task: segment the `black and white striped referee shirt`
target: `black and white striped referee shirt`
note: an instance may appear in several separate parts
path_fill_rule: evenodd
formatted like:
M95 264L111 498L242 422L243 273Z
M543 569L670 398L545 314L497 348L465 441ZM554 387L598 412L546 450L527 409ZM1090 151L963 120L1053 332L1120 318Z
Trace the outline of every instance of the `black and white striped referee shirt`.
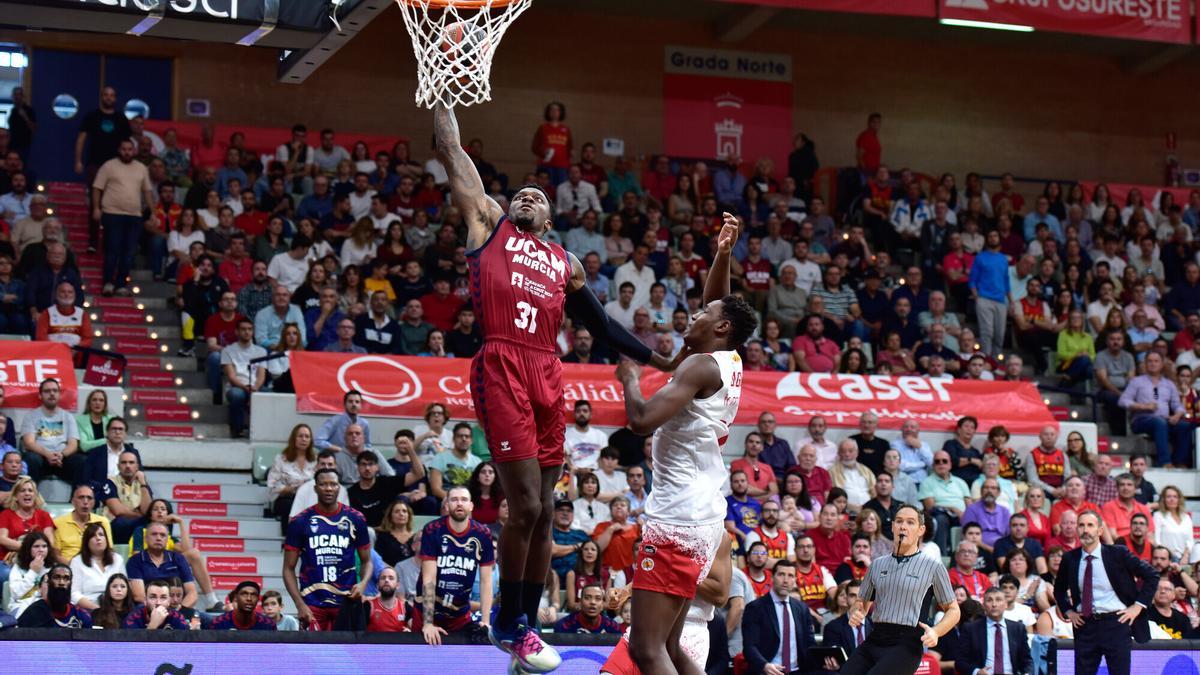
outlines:
M859 598L875 602L872 618L876 623L889 623L916 627L919 622L923 601L931 587L938 606L956 601L947 570L940 561L919 552L906 558L893 555L882 556L873 560L868 573L859 590Z

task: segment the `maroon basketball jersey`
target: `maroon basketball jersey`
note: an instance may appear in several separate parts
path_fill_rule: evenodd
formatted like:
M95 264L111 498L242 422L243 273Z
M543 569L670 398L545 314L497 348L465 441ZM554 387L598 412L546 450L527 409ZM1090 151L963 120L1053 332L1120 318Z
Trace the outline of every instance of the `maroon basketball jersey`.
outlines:
M516 227L504 215L483 246L469 253L472 302L485 340L504 340L542 351L557 353L556 340L563 316L567 281L572 274L567 252L561 246L543 240Z

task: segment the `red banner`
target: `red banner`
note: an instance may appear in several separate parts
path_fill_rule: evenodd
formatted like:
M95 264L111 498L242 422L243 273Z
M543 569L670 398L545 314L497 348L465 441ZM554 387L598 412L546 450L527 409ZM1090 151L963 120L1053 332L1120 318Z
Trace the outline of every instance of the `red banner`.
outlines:
M1018 2L1011 0L939 0L941 18L1030 26L1039 30L1084 34L1159 42L1187 44L1191 42L1191 20L1188 0L1025 0Z
M1169 192L1173 194L1176 204L1185 209L1189 203L1190 193L1197 189L1190 187L1167 187L1151 185L1114 183L1104 183L1100 181L1080 181L1087 200L1091 199L1097 185L1104 184L1108 188L1111 202L1123 208L1130 191L1137 188L1141 193L1147 206L1156 212L1160 197L1163 192Z
M1014 434L1036 434L1047 424L1057 425L1033 383L935 381L922 378L823 374L750 372L745 374L737 424L755 424L761 411L774 412L780 425L805 425L814 414L824 415L831 426L856 427L860 415L868 410L880 416L880 426L897 430L906 419L916 419L929 430L951 430L960 416L973 415L980 419L980 429L1003 423ZM365 415L371 416L421 418L428 402L443 401L454 419L475 417L469 386L469 360L303 352L291 352L290 362L299 413L341 413L343 393L353 389L363 393ZM565 417L571 419L574 401L584 398L592 403L594 424L621 427L625 422L622 390L613 377L613 367L564 364ZM642 379L644 392L649 396L666 382L666 374L647 369Z
M48 378L58 379L61 389L60 407L73 411L76 407L78 390L71 350L63 343L49 342L0 341L0 385L4 389L4 407L33 409L40 406L39 383Z
M908 16L933 18L936 14L934 3L929 0L723 0L741 4L752 4L794 9L843 12L851 13Z
M791 147L793 94L791 57L787 55L746 52L668 45L666 49L663 88L664 151L669 155L698 158L725 158L733 155L742 158L744 167L752 168L758 159L766 157L773 160L776 176L786 172L787 153Z

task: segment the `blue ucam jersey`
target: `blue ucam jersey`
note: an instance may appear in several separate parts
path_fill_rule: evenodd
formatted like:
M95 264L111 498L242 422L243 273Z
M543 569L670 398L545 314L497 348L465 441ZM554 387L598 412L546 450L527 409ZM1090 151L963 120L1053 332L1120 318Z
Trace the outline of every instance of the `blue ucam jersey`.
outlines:
M357 554L359 550L369 551L370 543L367 523L361 513L340 503L332 514L321 513L318 504L306 509L290 521L285 542L285 549L300 552L299 586L306 605L312 607L339 607L357 581Z
M452 621L468 614L470 610L469 604L474 584L480 568L494 564L494 551L490 531L485 525L470 519L467 527L462 533L455 533L451 528L448 517L442 517L427 524L422 531L420 556L422 560L435 560L437 565L435 622ZM417 589L423 588L423 580L418 578Z

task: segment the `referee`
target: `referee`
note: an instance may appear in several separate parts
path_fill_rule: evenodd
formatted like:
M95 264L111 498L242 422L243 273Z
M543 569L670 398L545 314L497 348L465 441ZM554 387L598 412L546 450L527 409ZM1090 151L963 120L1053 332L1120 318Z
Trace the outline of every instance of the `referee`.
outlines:
M900 507L893 520L892 526L896 551L894 555L880 557L873 561L849 617L850 626L855 627L862 625L873 600L876 606L873 615L874 628L864 643L858 647L840 671L842 675L895 675L915 672L921 660L924 646L931 648L959 622L960 614L947 571L938 560L920 554L920 546L925 529L924 514L915 507L907 504ZM945 612L941 621L931 628L919 621L923 601L930 587L940 608Z

